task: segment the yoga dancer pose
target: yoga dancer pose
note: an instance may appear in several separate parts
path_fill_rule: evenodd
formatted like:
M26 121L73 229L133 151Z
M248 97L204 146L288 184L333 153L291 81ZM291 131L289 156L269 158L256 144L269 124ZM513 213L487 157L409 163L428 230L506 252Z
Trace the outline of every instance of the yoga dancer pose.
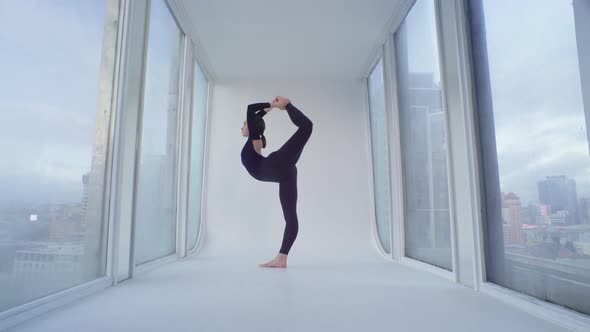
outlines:
M297 171L296 164L312 132L313 123L302 112L292 105L289 99L277 96L271 103L258 103L249 105L247 109L247 118L242 128L242 135L249 138L243 148L241 154L242 163L250 174L256 179L262 181L279 183L279 196L286 224L281 247L279 253L275 258L264 264L260 264L261 267L286 268L287 264L287 256L297 236L298 230L298 221L296 209L297 197ZM266 139L263 134L265 130L265 123L262 117L274 108L278 108L286 111L291 120L298 128L289 140L278 150L271 153L266 157L262 156L261 149L266 147Z

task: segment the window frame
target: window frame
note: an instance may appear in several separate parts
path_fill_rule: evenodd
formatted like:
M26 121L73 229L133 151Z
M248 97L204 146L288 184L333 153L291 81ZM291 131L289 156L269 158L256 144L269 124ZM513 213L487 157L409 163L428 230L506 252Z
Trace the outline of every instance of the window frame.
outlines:
M391 176L395 176L396 190L399 196L396 206L400 214L396 221L399 261L407 265L434 273L445 278L457 282L459 273L456 242L455 191L453 181L452 148L449 121L449 109L447 103L447 99L445 70L440 12L441 3L437 0L433 0L435 19L437 50L437 58L441 79L442 108L444 112L445 126L445 134L447 138L446 164L448 184L449 210L451 253L451 271L430 264L407 256L405 250L405 182L403 174L402 149L399 114L401 110L399 102L399 86L395 42L395 35L415 5L416 1L412 1L412 5L386 43L386 49L389 53L391 73L390 86L396 90L391 90L392 109L394 115L396 143L394 141L395 149L396 172Z
M188 201L183 201L186 194L180 183L186 179L189 171L182 163L191 157L185 139L186 128L182 127L183 118L192 116L192 102L187 102L185 98L193 99L192 83L185 80L193 77L192 69L199 63L207 80L207 93L205 147L203 158L203 192L206 187L210 104L213 77L205 54L194 45L200 45L183 6L176 0L162 0L170 12L182 36L179 63L176 150L175 182L176 208L176 250L174 254L135 266L134 234L135 230L134 219L136 201L139 151L140 147L147 51L147 43L151 1L139 2L128 0L106 0L107 10L105 22L115 22L106 26L103 38L100 83L110 82L109 89L99 90L99 109L107 109L107 112L98 112L103 121L97 120L97 126L102 124L105 128L98 128L107 141L104 164L104 175L102 221L103 237L106 241L104 262L105 276L0 312L0 330L7 329L44 313L66 305L76 300L116 285L120 282L146 272L158 266L196 253L199 246L204 223L200 224L199 237L194 248L187 248L187 225ZM206 195L202 194L201 218L205 215Z

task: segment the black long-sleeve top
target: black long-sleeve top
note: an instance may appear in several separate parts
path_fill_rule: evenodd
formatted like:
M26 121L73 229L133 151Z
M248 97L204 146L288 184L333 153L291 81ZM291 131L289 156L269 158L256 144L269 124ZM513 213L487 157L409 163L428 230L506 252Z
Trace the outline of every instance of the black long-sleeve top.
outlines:
M259 154L254 148L252 141L255 140L261 139L262 134L258 129L256 125L256 117L263 117L267 112L263 110L270 107L270 103L266 102L262 103L257 103L248 105L247 112L247 121L249 136L242 150L241 155L242 163L248 172L255 178L261 180L261 176L260 172L261 166L265 157Z

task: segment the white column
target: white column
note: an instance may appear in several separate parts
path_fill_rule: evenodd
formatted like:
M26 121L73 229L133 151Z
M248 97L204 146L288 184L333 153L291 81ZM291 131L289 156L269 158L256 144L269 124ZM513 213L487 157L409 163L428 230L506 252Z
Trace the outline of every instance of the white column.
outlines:
M139 138L140 112L144 86L147 31L147 21L149 13L149 1L127 1L127 20L124 26L120 69L118 73L120 82L117 92L117 99L116 103L117 113L115 135L115 162L112 168L116 170L112 181L111 202L111 210L113 230L112 240L113 244L112 267L113 278L115 282L131 278L133 271L133 208L135 196L136 179L137 148Z

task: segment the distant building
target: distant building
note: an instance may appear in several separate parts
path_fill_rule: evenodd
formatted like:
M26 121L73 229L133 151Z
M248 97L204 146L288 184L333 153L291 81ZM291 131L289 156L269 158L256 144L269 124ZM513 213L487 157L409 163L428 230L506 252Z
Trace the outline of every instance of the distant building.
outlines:
M553 225L566 225L569 217L569 212L564 210L560 210L555 213L551 214L550 218L552 226Z
M42 211L49 224L49 241L60 242L71 242L84 241L87 225L88 204L89 194L90 173L87 173L82 176L83 191L80 203L54 205L50 206L47 211Z
M574 252L581 255L590 256L590 225L575 225L571 226L565 226L559 231L563 234L560 237L560 241L563 246L569 242L573 244L573 248L572 248Z
M0 273L12 273L14 269L14 259L17 251L28 250L32 250L41 246L33 242L9 240L0 242Z
M580 199L579 214L580 222L581 224L590 225L590 198L582 198Z
M70 243L58 244L50 242L43 243L35 243L35 247L15 251L14 262L12 277L12 285L17 292L24 298L33 299L44 294L48 295L84 282L82 273L83 266L82 262L84 255L84 245L81 243Z
M80 220L81 228L82 233L86 228L88 222L87 217L88 213L89 193L90 177L90 173L87 173L82 176L83 190L81 209L81 222Z
M407 93L401 101L401 108L406 111L400 113L400 121L405 124L402 135L405 143L403 148L405 176L412 179L411 185L407 189L405 193L405 202L407 210L411 211L412 219L409 223L408 230L416 234L429 234L425 236L412 238L414 247L451 249L447 156L448 152L445 116L442 99L442 91L433 73L417 73L407 71L403 76L408 87Z
M569 179L565 176L548 176L546 179L538 182L538 188L539 200L541 204L549 205L550 211L552 215L560 211L567 211L567 217L565 221L565 224L571 225L579 223L578 214L578 203L576 187L576 183L574 179Z
M522 208L520 198L515 193L512 192L508 193L502 193L502 217L504 221L504 226L505 244L510 245L520 245L524 244L524 238L522 218Z
M46 215L49 225L49 241L60 242L80 241L83 227L82 223L83 217L82 206L79 204L66 204L54 207L51 212L47 212Z
M522 223L525 224L536 224L537 222L537 218L540 214L540 208L538 205L532 204L527 205L529 206L523 207L522 207L521 211L521 215Z

